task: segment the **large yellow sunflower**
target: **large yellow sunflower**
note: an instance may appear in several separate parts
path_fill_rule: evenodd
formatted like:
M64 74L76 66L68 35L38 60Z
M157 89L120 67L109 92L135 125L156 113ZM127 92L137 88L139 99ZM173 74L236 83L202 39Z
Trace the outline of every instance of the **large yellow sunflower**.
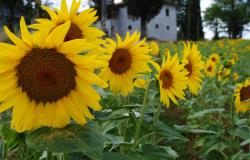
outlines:
M80 39L84 38L91 42L97 43L101 43L105 42L99 38L106 34L102 31L91 25L99 18L96 16L96 11L92 8L90 8L78 14L77 14L81 1L76 2L76 0L73 0L72 3L70 11L68 9L67 5L66 0L62 0L61 2L61 6L60 10L56 9L55 11L46 6L42 6L43 9L49 14L50 18L51 19L36 19L37 23L29 26L31 28L39 30L43 30L46 32L50 32L58 26L68 21L68 19L71 23L70 27L65 37L64 41L67 41L75 39Z
M209 60L207 60L205 70L206 75L210 78L214 77L216 74L216 65L213 61Z
M168 54L166 62L163 62L161 68L157 67L158 74L156 76L159 81L160 93L160 99L166 107L170 107L170 100L176 104L178 105L178 102L176 98L185 99L184 95L185 97L184 89L186 89L187 81L187 76L188 72L185 70L183 65L179 64L179 60L176 54L173 58L170 54Z
M106 59L109 64L107 68L102 69L100 74L103 79L109 82L111 90L115 93L121 92L124 95L126 95L134 89L133 80L141 74L146 72L150 72L151 70L148 64L152 62L152 58L149 54L150 50L148 46L145 41L145 39L140 41L140 35L137 31L130 36L128 31L125 38L123 42L121 38L118 34L117 37L117 43L111 39L107 39L107 43L105 46L108 53Z
M88 108L89 107L95 110L102 109L98 102L100 98L99 94L92 88L93 84L102 86L106 86L105 82L92 72L96 68L103 65L101 61L95 59L96 55L79 55L78 53L82 51L88 51L95 46L83 39L79 39L65 42L63 42L72 22L68 21L55 28L51 33L47 35L42 32L37 32L32 35L29 33L23 17L20 20L21 39L13 34L7 27L3 28L10 39L15 45L0 43L0 83L5 85L0 85L0 113L12 107L12 118L11 127L20 132L37 128L42 126L46 126L59 128L63 127L69 123L71 118L80 124L86 124L86 118L94 119Z
M185 68L188 72L187 78L188 76L187 84L191 93L197 95L200 88L201 88L202 78L203 76L202 72L201 72L204 67L203 66L203 62L201 59L201 55L198 49L198 46L194 44L191 47L190 43L185 44L184 42L184 47L182 63L183 63Z
M247 79L244 83L240 84L238 84L236 89L235 90L235 107L237 112L245 112L250 109L250 79Z

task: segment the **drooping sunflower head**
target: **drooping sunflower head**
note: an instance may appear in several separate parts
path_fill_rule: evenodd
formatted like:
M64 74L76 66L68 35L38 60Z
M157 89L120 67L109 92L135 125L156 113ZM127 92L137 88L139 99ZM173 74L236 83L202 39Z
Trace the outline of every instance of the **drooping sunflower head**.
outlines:
M65 37L64 41L67 41L77 39L82 39L82 38L86 39L90 42L97 43L101 43L105 42L101 39L100 39L104 34L104 32L91 25L99 18L96 15L96 11L92 8L85 10L81 13L77 14L81 1L76 2L76 0L72 1L71 9L69 11L67 5L66 0L61 0L61 5L60 9L57 9L53 10L46 6L42 6L43 9L49 14L50 18L51 19L36 19L37 23L35 24L30 25L30 29L31 28L38 30L42 30L49 33L53 30L58 26L68 21L72 22L71 23L70 27Z
M188 73L187 77L188 77L187 83L188 87L192 94L198 95L197 94L201 87L202 79L203 76L202 71L204 67L204 64L202 60L201 59L201 55L196 44L184 43L184 47L182 63L184 64L184 68L186 69Z
M186 89L187 81L187 76L188 72L184 69L184 66L180 64L177 55L173 56L172 58L170 54L167 57L167 58L166 62L163 62L161 68L157 66L158 73L156 76L159 82L160 94L160 99L166 107L170 107L170 100L176 104L178 104L177 98L184 99L185 99L185 95L184 90Z
M238 73L235 72L233 75L233 80L236 81L237 81L239 77Z
M247 79L244 83L240 84L238 84L236 89L235 90L235 104L236 112L245 112L249 110L250 108L250 79Z
M94 84L106 87L106 83L93 73L93 70L104 63L95 59L96 55L87 55L85 56L77 54L83 51L88 51L95 47L92 43L88 43L85 39L80 39L63 42L71 24L69 21L57 27L49 34L40 31L31 35L27 29L24 18L21 18L20 27L22 40L16 36L5 27L6 33L15 45L0 43L0 82L7 85L0 85L0 113L12 107L12 120L11 127L20 132L37 128L43 126L55 127L59 128L63 127L69 123L71 118L80 124L86 123L86 118L93 119L93 115L89 112L88 106L95 110L99 110L102 108L99 104L100 96L91 86Z
M159 53L160 49L158 43L156 41L153 41L149 42L149 45L151 52L152 55L157 56Z
M209 60L207 60L205 70L206 75L210 78L214 77L216 74L216 64L213 62Z
M220 56L218 54L214 53L208 58L213 62L215 63L219 63L220 59Z
M107 39L107 43L105 47L108 52L106 58L109 64L107 68L102 69L100 74L103 79L109 82L111 90L115 93L121 93L124 95L126 95L132 91L134 87L133 82L134 79L142 75L147 72L151 72L149 65L149 63L152 63L152 58L149 54L150 50L148 45L146 44L145 39L140 40L140 33L134 32L131 36L128 31L125 38L123 41L119 35L117 35L117 43L111 39Z

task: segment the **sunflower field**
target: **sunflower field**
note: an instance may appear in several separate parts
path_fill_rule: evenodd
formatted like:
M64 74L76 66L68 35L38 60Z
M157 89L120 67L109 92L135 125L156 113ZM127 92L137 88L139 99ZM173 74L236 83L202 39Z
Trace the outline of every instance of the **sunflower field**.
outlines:
M0 159L17 160L180 160L250 160L250 120L249 116L250 104L250 74L249 70L250 48L250 41L238 39L231 40L225 39L214 41L186 42L165 42L149 41L138 32L128 33L123 37L117 34L116 37L106 37L103 31L93 26L97 19L96 11L91 8L77 14L80 2L73 1L69 9L66 0L62 0L61 8L56 10L45 6L41 7L49 14L50 19L37 18L35 23L27 26L24 17L20 17L20 34L13 33L5 26L4 31L9 39L0 43L0 110L1 114L0 133Z

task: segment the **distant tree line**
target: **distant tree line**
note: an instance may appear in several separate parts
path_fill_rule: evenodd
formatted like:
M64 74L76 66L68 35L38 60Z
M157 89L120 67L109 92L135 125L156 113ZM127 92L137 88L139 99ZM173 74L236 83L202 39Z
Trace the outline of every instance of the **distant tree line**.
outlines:
M242 38L245 27L250 21L250 0L214 0L214 2L210 7L206 9L204 16L204 19L206 23L214 32L214 39L218 39L220 33L227 33L229 38Z

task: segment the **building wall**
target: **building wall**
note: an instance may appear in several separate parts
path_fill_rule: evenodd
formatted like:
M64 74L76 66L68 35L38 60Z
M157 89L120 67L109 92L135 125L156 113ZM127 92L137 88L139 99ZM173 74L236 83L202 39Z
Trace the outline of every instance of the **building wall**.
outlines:
M157 39L163 41L169 40L173 41L177 40L177 34L176 13L176 8L173 6L168 5L164 5L161 10L159 14L150 21L147 25L147 36L148 38ZM112 19L112 24L108 28L113 27L112 28L110 32L116 32L123 36L125 36L127 31L133 32L137 30L138 31L140 31L140 18L138 19L133 19L129 17L127 11L127 6L120 8L117 15L117 20ZM168 10L168 15L166 15L166 10ZM106 22L109 23L111 22Z
M125 7L120 8L118 12L117 18L117 22L116 26L112 27L114 28L116 28L114 29L118 31L118 33L122 35L123 36L125 36L127 31L130 31L128 32L132 33L137 30L138 31L140 31L140 18L136 19L134 19L128 16L127 9L126 5Z
M159 14L150 21L147 25L147 34L148 38L158 39L159 40L164 41L169 40L173 41L177 40L177 26L176 13L176 9L174 6L170 6L164 5L161 10Z

